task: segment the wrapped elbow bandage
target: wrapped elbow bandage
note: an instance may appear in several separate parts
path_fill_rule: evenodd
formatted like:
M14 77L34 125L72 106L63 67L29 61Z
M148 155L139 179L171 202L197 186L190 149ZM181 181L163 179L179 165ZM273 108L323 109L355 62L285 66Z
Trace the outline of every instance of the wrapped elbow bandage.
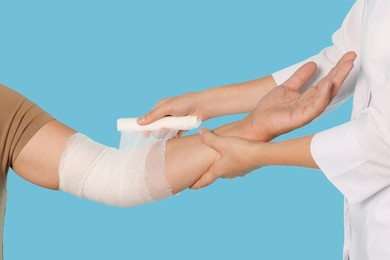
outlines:
M200 122L196 117L187 116L185 117L168 117L146 126L140 126L136 123L136 119L119 119L117 125L122 134L119 149L105 146L95 142L80 133L72 135L67 141L60 163L59 171L60 189L74 195L109 205L123 207L128 207L142 204L162 199L172 195L170 186L166 179L164 169L166 141L176 136L178 130L189 130L199 126Z

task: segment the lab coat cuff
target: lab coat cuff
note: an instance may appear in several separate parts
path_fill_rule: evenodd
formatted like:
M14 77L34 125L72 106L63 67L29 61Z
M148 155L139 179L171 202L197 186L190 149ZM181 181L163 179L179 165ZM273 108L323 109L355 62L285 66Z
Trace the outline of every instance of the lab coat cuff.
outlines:
M377 191L379 187L383 186L383 180L374 174L369 169L369 164L362 153L357 141L357 130L359 127L359 121L352 121L316 134L313 138L311 144L311 153L316 163L326 176L346 198L352 204L363 201Z

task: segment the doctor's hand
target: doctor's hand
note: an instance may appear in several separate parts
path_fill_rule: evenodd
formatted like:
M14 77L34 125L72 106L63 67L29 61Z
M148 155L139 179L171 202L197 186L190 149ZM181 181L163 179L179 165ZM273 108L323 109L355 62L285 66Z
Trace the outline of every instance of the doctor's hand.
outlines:
M179 96L167 98L160 100L151 111L138 119L138 124L142 125L146 125L151 123L166 116L180 116L193 115L198 117L203 121L220 116L252 112L260 99L276 86L276 84L272 76L267 76L261 78L244 82L216 87L199 92L191 92Z
M256 149L262 143L247 140L239 137L224 137L214 133L207 129L203 128L199 132L203 142L213 149L218 153L215 161L204 175L196 182L191 187L191 189L197 189L202 188L211 184L218 178L229 178L242 177L255 169L260 167L254 155L256 154Z
M255 110L247 117L243 119L243 125L250 128L248 139L262 141L268 141L278 136L308 124L322 113L334 98L341 87L344 81L353 67L353 63L356 57L355 52L349 52L344 55L330 72L314 86L301 93L298 91L311 79L317 68L316 63L310 62L301 67L285 82L271 91L260 100Z
M137 121L139 125L146 125L151 123L166 116L182 116L191 115L196 116L203 121L208 120L209 116L207 112L206 97L207 94L204 92L191 92L182 95L168 98L161 99L148 113L138 119ZM186 131L180 131L178 135L180 136Z

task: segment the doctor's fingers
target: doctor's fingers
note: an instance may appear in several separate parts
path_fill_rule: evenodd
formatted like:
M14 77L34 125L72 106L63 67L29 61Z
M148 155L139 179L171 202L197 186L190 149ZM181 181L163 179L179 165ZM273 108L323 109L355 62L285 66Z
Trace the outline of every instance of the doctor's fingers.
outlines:
M321 86L323 84L328 85L327 81L330 81L332 83L332 87L331 98L335 97L347 77L353 68L354 67L354 63L353 63L356 58L356 54L353 52L349 52L345 54L342 57L335 66L329 72L326 76L317 83L317 86Z
M148 113L138 118L137 123L141 125L144 125L149 124L163 117L171 114L173 110L173 107L165 104L169 101L169 97L164 99L160 100Z
M311 122L315 118L319 116L326 108L332 100L336 95L341 87L344 81L353 67L353 62L350 60L337 65L330 71L328 75L319 81L316 86L308 89L303 93L300 99L300 104L304 104L299 106L296 114L304 114L303 120L305 124Z
M302 66L287 80L282 84L283 87L287 87L290 90L297 91L305 85L310 79L313 76L317 69L317 67L316 63L312 62L308 62Z
M221 142L223 141L223 137L222 137L218 135L206 128L202 127L199 131L200 136L202 141L207 145L218 152L220 152L221 148Z
M229 158L225 158L223 157L220 159L216 160L214 164L209 168L207 172L200 177L190 188L193 189L198 189L203 188L210 185L220 178L227 178L232 179L238 177L242 177L248 173L250 172L248 171L239 171L235 168L234 163L232 164Z
M339 64L340 65L346 62L351 62L352 60L352 62L356 59L357 55L355 52L351 51L346 53L339 59L339 60L335 66L336 68Z
M148 124L153 122L165 116L181 116L192 115L200 117L204 122L205 118L203 113L198 111L199 101L200 103L200 97L199 93L195 92L190 92L185 94L160 100L148 113L141 117L138 123L142 125Z
M232 163L232 158L224 153L224 151L229 151L232 147L232 141L236 138L232 137L224 137L220 136L205 128L203 128L199 131L201 139L204 143L217 152L217 156L214 162L210 167L206 173L196 182L191 186L191 189L197 189L205 187L213 183L216 179L221 178L235 178L235 166L233 161Z
M202 141L207 145L218 153L218 155L213 165L211 165L207 172L200 177L191 187L191 189L199 189L207 186L211 184L217 179L220 177L217 173L222 171L218 169L220 164L219 163L220 156L221 152L220 144L221 140L222 137L205 128L201 128L199 132Z
M210 185L216 181L219 177L217 177L215 171L214 173L213 165L209 170L196 181L190 188L195 190L196 189L200 189Z
M347 64L353 63L357 56L355 52L347 52L340 58L336 64L328 73L324 78L333 78L336 76L337 76L339 69Z

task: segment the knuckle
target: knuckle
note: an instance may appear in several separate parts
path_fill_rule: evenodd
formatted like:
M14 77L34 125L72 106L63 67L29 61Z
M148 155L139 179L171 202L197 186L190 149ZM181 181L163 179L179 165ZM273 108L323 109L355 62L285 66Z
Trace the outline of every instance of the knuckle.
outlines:
M332 84L332 80L328 78L324 78L321 83L323 85L325 85Z
M175 111L174 110L174 106L170 103L165 103L164 106L164 111L171 112Z
M165 98L161 99L158 103L159 104L163 104L169 101L171 99L169 98Z
M331 83L334 85L340 85L341 84L341 80L338 78L334 78Z

